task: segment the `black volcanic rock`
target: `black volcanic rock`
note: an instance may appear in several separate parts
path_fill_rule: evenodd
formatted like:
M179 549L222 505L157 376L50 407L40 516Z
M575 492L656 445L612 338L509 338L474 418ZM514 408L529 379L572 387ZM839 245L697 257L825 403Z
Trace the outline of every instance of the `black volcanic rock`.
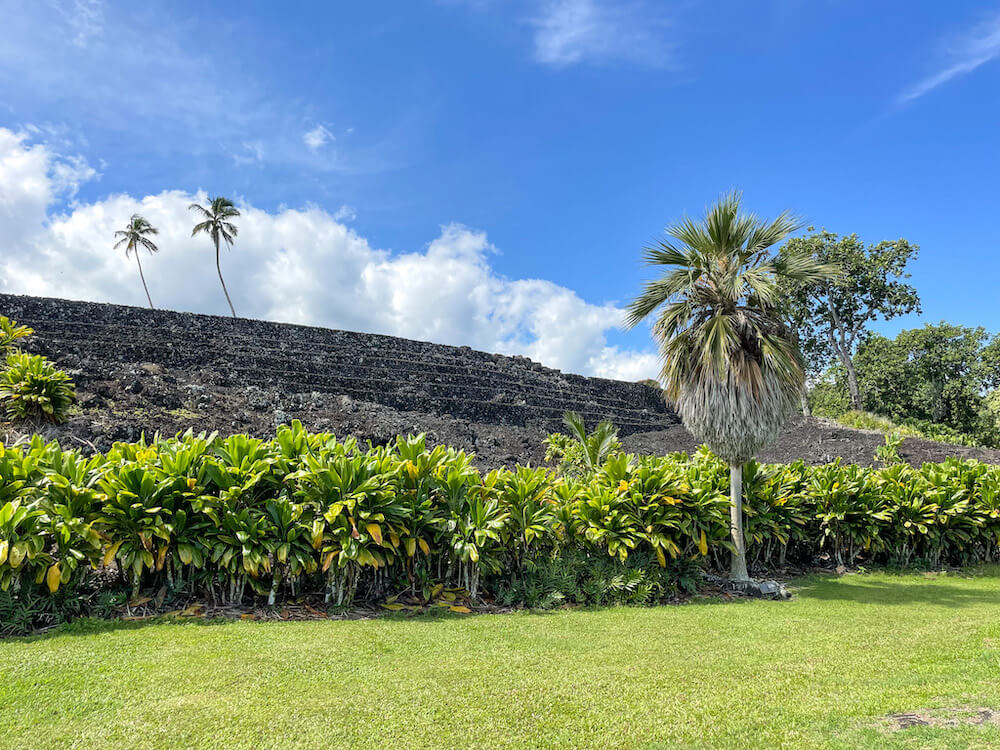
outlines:
M36 329L25 349L47 355L74 375L80 400L76 413L66 424L44 430L66 444L105 449L116 440L135 440L142 434L171 434L188 428L225 433L244 431L262 437L271 436L276 425L297 418L310 428L384 444L399 434L426 432L431 443L446 443L475 453L481 466L543 461L545 434L559 428L565 410L580 411L591 425L608 418L618 426L627 450L655 454L694 449L697 445L655 389L639 384L562 373L521 356L513 357L386 336L260 321L54 299L0 294L0 313ZM776 444L762 453L762 460L822 463L837 458L867 464L883 436L809 420L793 420ZM1000 463L1000 453L908 439L899 452L913 464L959 454ZM7 438L18 435L16 426L7 426Z

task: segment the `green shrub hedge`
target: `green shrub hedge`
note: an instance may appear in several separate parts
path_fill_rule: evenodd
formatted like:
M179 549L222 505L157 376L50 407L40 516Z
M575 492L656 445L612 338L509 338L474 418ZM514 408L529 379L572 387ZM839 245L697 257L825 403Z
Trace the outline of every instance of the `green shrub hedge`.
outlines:
M183 592L230 604L255 596L270 602L319 590L333 606L382 599L407 590L429 592L462 588L474 599L486 593L506 603L657 601L694 582L698 566L724 567L728 556L728 468L706 451L656 458L613 453L598 470L580 478L528 467L481 473L465 453L444 447L427 448L423 436L401 438L388 447L362 447L354 440L306 432L298 422L280 428L273 440L185 433L171 439L116 444L106 454L90 456L40 440L0 449L0 589L10 598L125 588L131 595ZM1000 536L1000 468L972 461L950 460L914 469L901 464L877 470L855 466L748 465L744 478L749 558L758 569L794 560L808 564L822 557L833 562L958 564L997 559Z

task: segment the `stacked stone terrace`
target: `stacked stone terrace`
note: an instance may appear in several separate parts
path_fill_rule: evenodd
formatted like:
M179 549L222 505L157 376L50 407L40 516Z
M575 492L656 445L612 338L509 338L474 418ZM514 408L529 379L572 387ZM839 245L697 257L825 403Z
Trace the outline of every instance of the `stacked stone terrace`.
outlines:
M53 358L83 363L91 379L101 375L91 370L106 365L150 363L181 372L213 371L214 381L232 387L276 387L289 392L315 392L340 395L408 411L448 415L483 423L557 427L565 410L580 411L589 422L610 418L624 434L661 429L678 421L655 389L639 384L563 373L526 359L393 337L278 323L54 299L0 294L0 313L36 329L31 349Z

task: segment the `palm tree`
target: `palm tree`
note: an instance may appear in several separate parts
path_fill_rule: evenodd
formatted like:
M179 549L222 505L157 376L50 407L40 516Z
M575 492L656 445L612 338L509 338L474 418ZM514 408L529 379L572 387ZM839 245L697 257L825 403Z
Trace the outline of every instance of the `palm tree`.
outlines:
M158 252L158 247L148 236L159 234L158 230L154 227L141 215L133 214L124 230L115 231L114 236L118 240L113 246L116 250L124 246L127 258L130 253L134 253L138 266L141 280L151 309L153 309L153 304L145 281L141 263L139 249L145 249L151 254Z
M190 204L189 209L198 212L204 220L194 226L192 236L197 235L200 231L210 235L214 245L217 271L228 304L234 319L236 314L226 287L221 270L219 252L221 239L231 248L234 240L238 233L238 227L229 220L241 215L229 199L222 197L211 198L208 208L196 203Z
M758 450L774 440L797 399L805 381L801 355L781 315L779 285L783 279L810 281L831 277L835 271L806 254L770 253L770 249L802 225L786 211L769 223L740 210L741 194L733 192L722 196L700 223L687 218L667 228L665 238L645 250L647 264L666 268L661 277L646 284L641 295L628 306L627 323L631 328L656 311L653 332L660 344L663 366L661 374L665 397L676 405L686 427L730 466L731 530L733 549L731 576L734 581L748 581L742 514L742 469Z

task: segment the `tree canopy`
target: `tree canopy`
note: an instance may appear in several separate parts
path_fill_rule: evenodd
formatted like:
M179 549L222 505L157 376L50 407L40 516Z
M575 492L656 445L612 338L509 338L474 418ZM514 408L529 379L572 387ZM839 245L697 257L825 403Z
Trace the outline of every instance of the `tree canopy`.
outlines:
M904 424L938 424L988 445L1000 445L1000 389L1000 335L991 337L984 328L959 326L943 322L903 331L893 338L870 333L859 345L854 359L856 366L862 409ZM817 413L837 414L848 406L846 375L842 367L835 366L825 380L814 388L810 398Z
M861 398L854 362L854 353L873 322L920 311L920 302L916 290L904 280L910 278L905 266L918 254L918 246L902 239L865 245L856 234L841 236L825 230L789 240L783 248L784 252L810 255L823 263L835 265L841 269L839 276L804 282L792 280L785 284L785 316L798 341L811 374L822 372L836 359L846 372L849 395L854 408L861 409Z

